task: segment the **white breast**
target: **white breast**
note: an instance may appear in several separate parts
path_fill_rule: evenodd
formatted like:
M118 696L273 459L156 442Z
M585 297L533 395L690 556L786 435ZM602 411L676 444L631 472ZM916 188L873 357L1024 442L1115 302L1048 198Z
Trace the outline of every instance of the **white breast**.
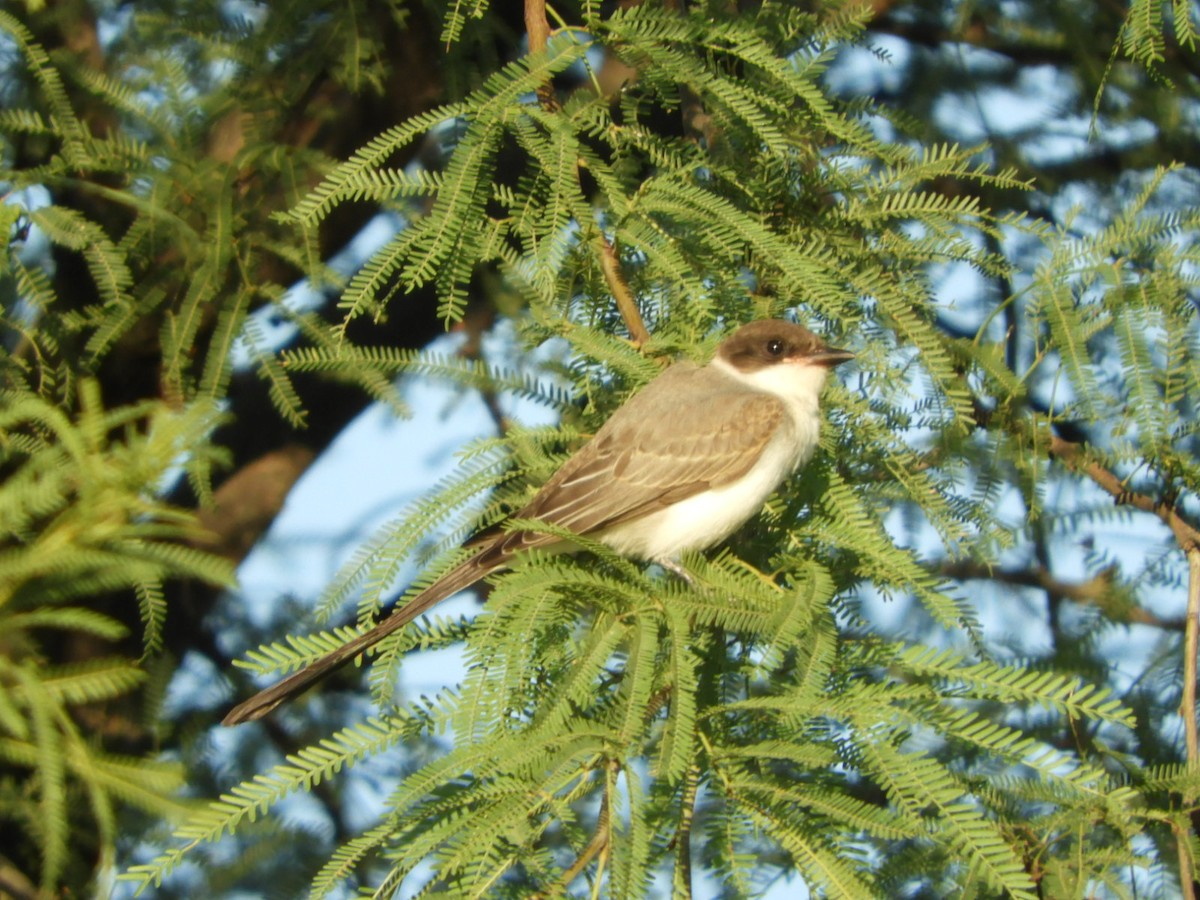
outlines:
M618 526L599 536L603 542L621 554L662 561L677 557L682 551L706 548L725 538L759 510L770 495L788 475L812 456L818 442L819 418L817 400L825 374L824 367L782 364L749 375L726 367L734 377L779 397L787 404L789 415L782 422L776 435L763 451L756 464L740 480L693 496L638 520ZM710 365L724 365L719 360Z

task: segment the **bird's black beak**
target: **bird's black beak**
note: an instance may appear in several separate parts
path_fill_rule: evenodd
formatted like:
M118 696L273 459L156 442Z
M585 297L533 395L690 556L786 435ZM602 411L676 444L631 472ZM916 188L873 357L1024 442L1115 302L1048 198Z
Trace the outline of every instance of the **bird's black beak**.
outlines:
M814 364L823 366L827 368L832 368L854 358L855 354L847 350L836 348L827 348L823 350L812 354L808 357L808 361Z

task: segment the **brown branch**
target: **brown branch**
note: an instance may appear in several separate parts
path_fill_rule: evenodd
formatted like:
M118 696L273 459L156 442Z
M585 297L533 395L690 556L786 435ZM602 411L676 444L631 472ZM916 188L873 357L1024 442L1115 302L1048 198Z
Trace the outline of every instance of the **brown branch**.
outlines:
M651 338L638 311L636 301L621 272L615 250L606 237L600 234L600 263L606 282L633 340L640 347ZM551 31L546 15L545 0L524 0L524 15L530 53L538 53L546 48ZM546 83L538 87L537 94L542 108L550 112L557 111L559 106L551 85Z
M674 840L676 863L673 874L673 896L689 900L693 896L691 855L692 849L691 840L692 826L695 814L695 805L700 779L700 766L694 762L688 770L680 803L680 818L676 836Z
M1120 39L1124 21L1124 8L1113 5L1108 16L1091 21L1092 44L1075 46L1069 42L1051 43L1011 37L1009 29L991 27L983 18L977 17L964 27L941 27L929 20L889 14L894 3L877 0L873 5L883 11L868 23L868 33L884 33L900 38L916 46L936 50L960 44L967 44L1007 58L1014 64L1027 66L1046 65L1065 67L1077 66L1089 51L1079 49L1084 46L1103 48L1098 55L1102 62L1112 44ZM1197 65L1193 53L1175 41L1164 42L1161 61L1154 69L1173 78L1197 74ZM1128 55L1123 54L1121 59L1128 60Z
M976 20L963 27L939 27L930 21L885 14L881 14L867 24L868 33L882 33L897 37L915 46L935 50L959 44L965 44L989 51L1019 64L1069 66L1076 57L1067 46L1054 45L1011 39L1004 32L989 28L983 21ZM1106 47L1111 45L1111 30L1105 38L1095 38Z
M456 354L461 358L475 362L483 362L483 339L486 332L495 324L496 310L492 305L479 305L469 309L463 319L453 330L466 335L468 339ZM501 407L496 389L489 378L488 383L479 388L479 395L485 406L499 436L508 435L510 424Z
M200 510L199 519L207 534L204 539L196 541L195 545L236 562L243 560L275 519L292 488L314 460L316 454L310 449L294 443L265 454L245 465L224 481L216 491L212 508Z
M1084 460L1083 446L1054 436L1051 440L1049 451L1051 455L1057 457L1070 469L1087 475L1114 498L1116 503L1154 514L1170 528L1182 550L1187 554L1200 547L1200 530L1180 515L1173 502L1156 499L1146 494L1130 491L1116 475L1097 462Z
M685 85L681 87L681 102L680 113L685 132L697 143L702 141L707 148L712 149L720 137L721 131L710 113L708 113L700 96L690 86Z
M45 895L41 894L34 883L15 865L6 858L0 855L0 898L11 898L11 900L37 900Z
M1180 868L1180 882L1182 900L1195 900L1195 887L1192 875L1186 872L1185 868L1194 870L1194 865L1192 861L1191 842L1188 830L1173 818L1169 821L1171 830L1175 836Z
M544 0L525 0L524 7L524 19L528 37L529 51L534 54L546 48L550 34L550 27L546 15L546 8Z
M616 250L602 232L599 237L601 269L621 315L633 340L640 347L651 339L639 312L634 296L621 272ZM545 0L524 0L524 16L530 53L538 53L546 48L551 31L546 15ZM560 108L550 83L544 83L536 90L540 105L548 112L555 112ZM577 177L580 166L576 164Z
M621 766L614 760L609 760L606 766L606 783L598 815L595 833L589 843L557 882L555 889L547 894L539 893L534 895L535 900L566 893L570 885L598 855L608 850L611 819L611 793L612 783Z
M640 347L650 340L650 336L638 309L636 300L621 271L615 248L604 234L600 232L599 241L601 270L619 311L635 344Z
M1082 445L1064 440L1056 436L1051 438L1050 453L1061 460L1071 470L1084 473L1113 497L1116 503L1154 514L1170 528L1177 542L1186 555L1189 563L1188 601L1185 628L1182 695L1180 712L1184 722L1186 757L1189 767L1195 767L1200 761L1200 740L1197 733L1196 700L1197 666L1197 652L1200 641L1200 529L1179 514L1173 499L1158 499L1146 494L1129 490L1117 476L1098 462L1085 460ZM1185 886L1185 897L1194 897L1192 872L1186 856L1180 852L1180 883ZM1191 803L1196 798L1189 796L1184 799Z
M1112 586L1117 573L1115 567L1108 567L1087 581L1071 582L1056 579L1047 568L1040 565L1021 570L999 570L969 561L961 561L941 566L941 575L958 580L988 580L1010 585L1041 589L1051 598L1096 606L1113 621L1130 624L1142 624L1172 631L1184 631L1186 623L1184 619L1160 617L1140 607L1125 604Z
M1189 570L1187 614L1187 625L1185 633L1184 666L1184 678L1180 712L1184 723L1188 767L1195 767L1200 759L1200 743L1198 739L1196 705L1198 639L1200 635L1200 547L1194 546L1187 551ZM1188 802L1194 801L1194 797L1188 796Z
M528 39L529 53L533 54L543 51L547 46L551 30L546 15L545 0L524 0L524 18ZM540 104L547 112L558 111L559 105L551 84L547 81L539 85L536 93Z

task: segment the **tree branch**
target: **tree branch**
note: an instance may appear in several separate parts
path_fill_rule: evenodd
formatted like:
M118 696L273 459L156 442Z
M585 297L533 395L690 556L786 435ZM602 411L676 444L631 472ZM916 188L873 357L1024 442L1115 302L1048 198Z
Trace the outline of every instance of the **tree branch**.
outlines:
M1112 496L1117 504L1129 506L1155 515L1170 528L1182 550L1187 553L1200 548L1200 529L1180 515L1173 502L1156 499L1146 494L1129 491L1116 475L1097 462L1083 460L1083 446L1053 435L1049 450L1050 454L1058 458L1071 470L1085 474Z
M1184 723L1187 760L1190 767L1195 767L1200 760L1200 742L1197 730L1196 701L1198 636L1200 636L1200 547L1193 546L1187 552L1189 567L1188 598L1184 656L1184 677L1180 712ZM1196 799L1189 796L1188 801Z
M988 580L1010 585L1041 589L1054 600L1064 600L1096 606L1112 620L1129 624L1143 624L1171 631L1184 631L1187 622L1181 618L1162 618L1140 607L1124 604L1113 588L1116 575L1116 567L1108 567L1086 581L1070 582L1057 579L1045 566L1039 565L1023 570L999 570L966 560L941 566L941 574L957 580Z
M601 269L621 315L634 342L640 347L650 340L650 336L638 309L636 300L621 271L615 249L604 233L599 234L599 241Z
M545 0L524 0L524 18L528 39L528 47L531 54L545 50L551 31L547 18ZM556 111L559 107L551 82L547 81L538 86L537 94L540 105L547 111Z
M1050 453L1061 460L1070 470L1083 472L1113 497L1116 503L1154 514L1170 528L1177 542L1187 557L1189 565L1188 601L1185 628L1182 695L1180 712L1183 719L1187 764L1192 768L1200 762L1200 743L1198 739L1196 709L1197 653L1200 642L1200 530L1180 515L1172 499L1156 499L1146 494L1130 491L1116 475L1097 462L1083 460L1082 445L1070 442L1056 436L1051 438ZM1193 897L1193 872L1186 871L1188 856L1180 852L1180 881L1188 898ZM1187 802L1193 802L1195 797L1186 797Z
M675 865L673 873L673 896L689 900L693 895L692 885L691 842L692 826L695 814L695 806L701 774L699 764L693 763L688 770L680 803L680 814L678 827L675 839Z
M605 768L606 782L597 819L596 829L591 840L577 858L558 881L554 890L549 894L535 894L535 898L565 894L567 888L587 867L594 859L608 848L611 822L611 793L612 781L620 767L615 761L609 760ZM599 872L594 883L599 884L601 880Z
M314 460L316 454L310 449L294 443L265 454L241 467L221 484L216 491L212 508L200 510L198 519L207 532L206 539L197 541L196 545L236 562L242 561L277 516L292 488Z

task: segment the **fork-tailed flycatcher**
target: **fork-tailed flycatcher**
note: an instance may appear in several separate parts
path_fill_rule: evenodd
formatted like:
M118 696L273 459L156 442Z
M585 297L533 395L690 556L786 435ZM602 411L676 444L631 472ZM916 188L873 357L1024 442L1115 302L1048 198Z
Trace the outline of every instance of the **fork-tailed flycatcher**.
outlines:
M719 345L714 359L703 368L690 362L675 363L617 410L589 442L565 462L515 517L540 521L601 542L623 555L669 564L683 551L706 548L725 538L752 516L785 478L811 457L817 444L820 419L818 400L828 369L852 358L851 352L830 347L805 327L779 320L759 320L739 328ZM514 554L532 548L553 548L563 541L542 531L489 531L468 543L473 554L370 630L235 707L222 722L227 726L258 719L445 599L507 565Z

